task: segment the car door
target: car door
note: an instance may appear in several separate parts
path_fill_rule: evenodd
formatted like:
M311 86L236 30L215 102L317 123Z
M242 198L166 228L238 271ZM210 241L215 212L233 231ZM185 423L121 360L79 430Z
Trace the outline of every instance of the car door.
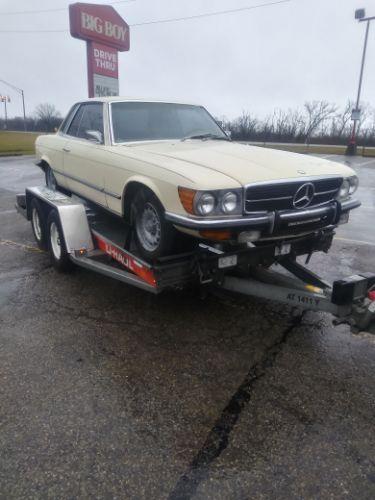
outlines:
M59 186L67 188L67 179L64 174L64 156L65 146L67 142L66 132L77 110L79 105L74 105L71 109L62 123L57 133L55 134L49 134L41 137L41 139L36 146L38 156L46 161L52 169L55 177Z
M103 114L103 102L91 102L81 104L72 121L67 131L67 142L64 146L64 173L66 177L69 190L81 196L101 205L106 206L106 201L104 191L104 174L105 162L104 139Z

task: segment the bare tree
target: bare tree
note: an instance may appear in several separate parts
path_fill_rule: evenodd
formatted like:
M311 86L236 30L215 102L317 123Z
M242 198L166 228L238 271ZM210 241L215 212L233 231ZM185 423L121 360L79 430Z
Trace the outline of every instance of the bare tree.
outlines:
M40 128L46 131L52 131L61 121L61 116L59 112L53 104L47 103L41 103L36 107L35 111L35 115L38 122Z
M234 137L241 139L249 139L253 137L256 132L258 124L257 118L251 116L250 113L243 111L241 116L235 120L232 124L230 128L232 132Z
M304 106L307 117L307 123L305 133L305 142L308 143L310 138L321 124L326 120L333 117L337 110L337 106L326 101L322 100L323 101L317 101L305 102Z
M228 127L231 131L234 139L269 142L307 142L311 140L328 144L346 144L350 133L352 104L349 100L344 107L340 109L336 105L323 101L306 102L303 110L298 108L285 110L277 109L264 119L257 119L247 112L243 112L240 117L228 123ZM375 109L362 103L362 115L358 130L358 142L368 145L375 145ZM226 121L224 117L221 121Z
M370 104L361 102L360 107L361 111L360 118L358 122L357 131L357 135L360 136L362 131L366 128L366 124L371 115L371 110L369 105Z

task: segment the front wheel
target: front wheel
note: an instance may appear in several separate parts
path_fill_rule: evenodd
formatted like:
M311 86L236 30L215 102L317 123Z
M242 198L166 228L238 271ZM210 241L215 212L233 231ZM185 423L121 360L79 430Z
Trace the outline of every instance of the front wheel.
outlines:
M133 225L137 247L141 256L148 260L153 260L166 255L171 255L175 247L177 232L172 225L165 220L164 215L164 210L160 202L152 192L144 190L137 193L133 202Z

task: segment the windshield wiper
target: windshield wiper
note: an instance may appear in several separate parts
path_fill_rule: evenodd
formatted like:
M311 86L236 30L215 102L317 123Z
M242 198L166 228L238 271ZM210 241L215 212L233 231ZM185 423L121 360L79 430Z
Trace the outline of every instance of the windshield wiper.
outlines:
M208 140L210 139L215 140L219 140L230 141L232 140L228 137L214 134L210 133L205 133L207 134L201 134L188 136L181 139L182 142L187 140L194 139Z

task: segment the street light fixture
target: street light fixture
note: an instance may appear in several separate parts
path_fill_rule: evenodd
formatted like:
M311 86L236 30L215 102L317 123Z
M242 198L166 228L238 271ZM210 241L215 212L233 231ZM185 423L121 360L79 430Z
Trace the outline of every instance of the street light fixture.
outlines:
M365 63L369 30L370 26L370 22L375 19L375 16L371 17L366 17L365 9L357 9L355 12L355 18L360 22L365 22L367 23L362 57L360 74L358 90L356 103L356 107L352 111L352 115L353 125L351 137L348 145L346 151L346 155L355 155L357 151L357 141L356 137L357 129L357 124L360 119L361 112L359 107L362 87L364 67Z
M14 90L20 94L22 98L23 112L24 126L24 130L27 131L26 117L25 108L25 104L24 91L18 87L15 86L1 79L0 78L0 82L1 82Z
M5 118L4 123L4 129L7 130L8 126L7 127L8 122L7 117L7 103L11 102L10 101L10 97L6 95L0 95L0 102L4 102L4 114Z

